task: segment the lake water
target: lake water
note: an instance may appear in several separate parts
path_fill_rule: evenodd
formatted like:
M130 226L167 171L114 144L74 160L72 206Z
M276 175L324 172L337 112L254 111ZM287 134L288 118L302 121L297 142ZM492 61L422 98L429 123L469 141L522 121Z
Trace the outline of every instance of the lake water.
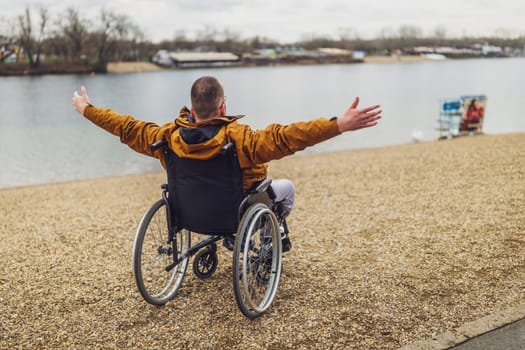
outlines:
M228 114L246 114L242 121L259 129L272 122L285 123L310 119L319 116L331 117L342 113L356 95L360 96L362 106L381 103L384 117L377 127L346 134L309 149L304 152L320 152L410 143L414 130L422 133L427 141L438 138L436 130L440 100L468 94L486 94L488 99L483 132L491 134L525 131L525 118L522 105L525 99L525 58L509 59L488 59L388 64L371 64L206 69L92 76L78 75L31 77L0 77L0 188L51 182L156 171L161 169L157 160L136 153L120 143L118 139L95 126L76 113L71 106L71 96L82 84L86 85L93 104L114 109L139 119L163 123L175 118L181 106L189 104L189 89L194 80L203 75L215 75L223 84L226 90Z

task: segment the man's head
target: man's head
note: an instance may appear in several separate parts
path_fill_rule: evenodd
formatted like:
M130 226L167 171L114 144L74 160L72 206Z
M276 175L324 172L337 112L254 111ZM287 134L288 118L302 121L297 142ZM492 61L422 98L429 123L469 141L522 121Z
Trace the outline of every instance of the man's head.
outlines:
M222 86L216 78L209 76L204 76L195 81L191 89L191 100L192 106L191 110L192 114L197 120L197 121L214 118L225 114L226 110L225 105L224 91Z

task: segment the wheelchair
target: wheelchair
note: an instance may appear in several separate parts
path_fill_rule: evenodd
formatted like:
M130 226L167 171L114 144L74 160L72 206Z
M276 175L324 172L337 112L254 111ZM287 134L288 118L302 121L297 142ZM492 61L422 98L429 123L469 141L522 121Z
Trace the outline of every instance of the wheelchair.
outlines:
M274 202L275 196L270 185L271 179L264 180L246 194L242 193L242 176L233 142L225 145L218 156L209 160L196 160L179 157L168 148L165 139L151 145L152 150L162 149L165 155L168 180L162 187L162 197L144 214L137 228L132 251L134 276L139 292L148 303L159 306L163 305L174 298L181 287L190 262L193 256L193 272L201 279L211 278L218 265L217 242L224 240L224 246L233 245L233 261L232 276L234 293L238 307L245 316L252 319L259 317L268 309L276 296L282 268L282 252L281 233L288 234L285 217L281 215L280 203ZM193 234L202 235L203 239L192 245Z

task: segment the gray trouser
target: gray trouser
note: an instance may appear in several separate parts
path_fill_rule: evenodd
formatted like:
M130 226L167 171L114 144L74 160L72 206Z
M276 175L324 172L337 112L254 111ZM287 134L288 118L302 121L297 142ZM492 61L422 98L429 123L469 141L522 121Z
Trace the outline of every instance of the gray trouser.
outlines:
M275 201L278 202L282 202L284 212L283 213L284 216L288 216L293 208L295 199L295 189L293 184L290 180L286 179L278 179L276 180L272 180L271 186L276 196Z

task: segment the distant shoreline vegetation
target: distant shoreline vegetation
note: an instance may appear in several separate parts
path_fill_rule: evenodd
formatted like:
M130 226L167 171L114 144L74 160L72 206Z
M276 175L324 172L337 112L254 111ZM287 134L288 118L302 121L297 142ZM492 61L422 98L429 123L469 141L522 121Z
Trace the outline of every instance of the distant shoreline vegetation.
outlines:
M163 51L175 56L185 54L201 56L205 53L236 56L236 66L295 64L351 63L363 61L368 56L392 57L411 56L425 56L429 59L456 58L525 56L525 33L518 34L500 31L489 37L471 37L453 38L447 37L446 27L437 26L432 33L426 34L417 26L403 25L396 29L383 28L375 39L361 39L355 30L346 27L334 36L311 36L295 43L284 43L262 36L244 39L239 34L226 29L222 31L207 27L190 38L186 31L174 28L174 38L157 43L146 39L141 29L128 16L103 9L95 19L85 18L81 12L72 7L63 15L53 17L46 8L39 8L36 12L27 7L25 11L14 18L1 18L4 25L0 26L0 75L77 74L108 72L108 62L152 62L159 52ZM229 66L227 62L208 61L194 62L174 59L167 64L157 61L156 64L179 68L187 68L207 66ZM322 49L331 51L319 54Z
M62 62L60 63L53 63L41 62L38 67L30 67L27 63L14 63L0 64L0 76L12 76L35 75L58 74L88 74L94 72L91 68L83 64L67 63Z
M346 61L334 60L324 60L320 61L310 60L305 60L258 63L251 61L240 61L231 63L219 62L215 63L211 62L206 62L183 64L178 66L174 65L169 66L161 65L148 61L130 61L108 62L106 66L102 71L98 71L89 66L81 64L61 63L52 63L42 62L37 68L32 68L24 63L20 63L0 64L0 76L31 76L48 75L114 73L130 73L173 70L211 68L248 67L271 66L315 65L336 64L373 63L400 63L419 62L427 60L442 60L447 58L437 58L432 55L390 55L386 56L367 56L363 59L351 59ZM455 59L474 58L476 57L460 57Z

